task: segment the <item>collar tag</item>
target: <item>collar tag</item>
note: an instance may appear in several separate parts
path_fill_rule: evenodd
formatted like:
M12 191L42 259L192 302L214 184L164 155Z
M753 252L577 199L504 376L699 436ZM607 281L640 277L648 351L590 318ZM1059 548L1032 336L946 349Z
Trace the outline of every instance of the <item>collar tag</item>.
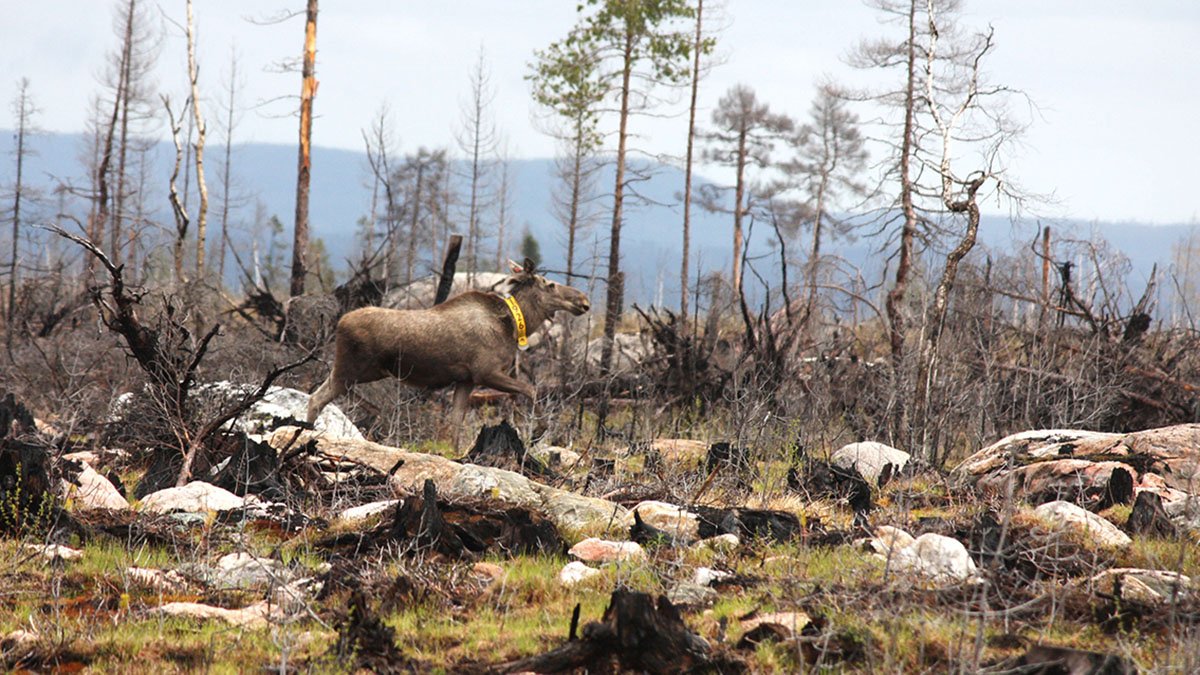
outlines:
M518 347L521 351L527 350L529 346L527 340L525 319L522 311L515 298L510 295L504 295L503 298L513 317L516 328L516 335Z

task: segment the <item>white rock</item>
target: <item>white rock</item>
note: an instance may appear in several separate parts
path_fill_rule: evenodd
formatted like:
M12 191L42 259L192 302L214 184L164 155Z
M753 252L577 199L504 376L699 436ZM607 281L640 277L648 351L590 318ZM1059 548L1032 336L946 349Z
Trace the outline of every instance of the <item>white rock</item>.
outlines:
M578 561L572 561L563 567L558 574L558 579L561 584L565 586L570 587L600 575L601 570L590 567L582 562Z
M65 546L56 544L24 544L23 548L37 553L49 560L56 560L71 561L80 559L83 555L82 551Z
M713 604L719 597L716 591L708 587L686 582L678 582L668 589L666 595L672 604L679 606L705 606Z
M710 586L712 584L734 576L731 572L704 567L699 567L694 570L693 577L693 583L700 586Z
M174 570L167 571L149 568L130 567L126 569L126 573L130 580L139 585L165 592L177 592L187 588L187 582L181 574Z
M150 610L151 613L159 613L179 617L191 618L201 620L219 620L234 625L247 628L260 628L268 626L268 619L271 615L270 606L266 601L261 601L241 609L229 609L191 602L171 602Z
M875 527L875 537L867 542L869 547L875 552L886 557L898 549L905 548L913 544L915 540L911 535L902 529L887 525Z
M74 482L62 481L61 489L64 497L71 503L73 510L80 511L86 511L98 509L125 510L131 508L128 502L108 479L94 470L90 464L83 463L82 468Z
M677 505L659 501L643 501L630 510L622 519L622 526L628 528L635 523L634 512L638 514L644 523L667 532L673 536L691 540L697 539L699 530L699 516Z
M553 467L557 467L570 468L578 465L581 459L581 454L573 450L567 448L556 446L541 446L535 448L530 451L533 456L539 460ZM551 461L557 456L557 462Z
M338 514L337 518L344 521L358 521L365 520L374 516L385 513L393 509L402 501L396 498L391 500L377 501L362 505L345 509Z
M1087 586L1102 594L1113 595L1119 585L1121 599L1149 604L1157 604L1183 600L1192 595L1194 589L1190 578L1177 572L1135 568L1114 568L1101 572L1088 580Z
M896 572L916 574L939 584L967 582L978 580L977 568L964 545L955 539L934 533L927 533L917 537L910 545L894 548L889 563L891 569Z
M645 560L647 556L643 548L635 542L626 541L622 542L611 541L592 537L579 542L568 551L570 555L583 561L598 563L618 561L636 561Z
M260 558L246 552L236 552L221 557L216 563L211 583L218 588L229 589L285 584L292 580L294 575L283 563L269 558Z
M736 549L740 546L740 540L736 534L729 533L728 533L700 540L691 545L694 550L711 550L721 552L730 552Z
M774 613L757 614L741 622L743 633L747 633L764 624L772 624L777 625L790 632L793 637L798 636L801 630L811 622L811 618L804 612L772 612Z
M265 396L239 417L227 423L226 427L249 434L262 435L275 418L282 419L290 418L300 421L306 420L309 395L299 390L278 386L271 386ZM333 403L323 409L314 422L314 430L328 436L360 440L364 438L361 432L345 414ZM197 387L198 391L208 390L231 398L241 396L253 391L256 387L223 381Z
M1053 501L1038 506L1034 511L1035 515L1056 529L1070 528L1084 533L1088 539L1102 546L1113 547L1125 547L1133 541L1115 525L1101 517L1088 511L1073 503L1064 501Z
M908 453L879 442L869 441L848 444L831 454L831 463L843 468L855 468L868 483L878 485L885 468L890 465L892 469L892 475L895 475L904 468L911 457Z
M240 497L222 488L200 481L194 481L182 487L169 488L152 493L143 498L140 503L141 510L156 513L166 514L175 511L182 511L192 513L202 513L210 511L221 511L241 508L254 499Z
M26 649L37 645L41 638L36 632L21 629L17 629L4 636L3 640L0 640L0 645L6 651L17 649Z

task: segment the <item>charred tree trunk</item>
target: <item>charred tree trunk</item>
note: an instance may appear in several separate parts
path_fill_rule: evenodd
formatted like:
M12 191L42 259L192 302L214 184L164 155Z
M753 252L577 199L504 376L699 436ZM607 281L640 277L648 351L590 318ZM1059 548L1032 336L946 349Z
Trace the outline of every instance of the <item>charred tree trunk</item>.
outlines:
M568 672L583 668L591 672L628 672L661 673L700 672L726 670L711 658L709 645L685 625L679 612L665 597L654 598L648 594L623 590L615 590L601 621L584 625L581 635L577 635L578 607L574 613L567 643L544 654L500 665L495 670L504 673L528 672L551 673Z
M442 271L435 297L434 306L443 303L448 297L454 281L456 270L456 264L458 260L463 240L462 235L454 234L450 238L442 267Z

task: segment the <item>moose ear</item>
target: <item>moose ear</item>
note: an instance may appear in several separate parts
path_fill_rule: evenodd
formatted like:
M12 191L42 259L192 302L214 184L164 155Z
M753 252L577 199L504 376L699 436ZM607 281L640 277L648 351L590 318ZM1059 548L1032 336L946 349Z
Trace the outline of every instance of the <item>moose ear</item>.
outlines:
M524 269L521 265L510 259L508 260L510 267L510 269L513 274L518 274L523 273Z
M522 266L525 272L533 275L536 271L536 263L530 258L526 257Z

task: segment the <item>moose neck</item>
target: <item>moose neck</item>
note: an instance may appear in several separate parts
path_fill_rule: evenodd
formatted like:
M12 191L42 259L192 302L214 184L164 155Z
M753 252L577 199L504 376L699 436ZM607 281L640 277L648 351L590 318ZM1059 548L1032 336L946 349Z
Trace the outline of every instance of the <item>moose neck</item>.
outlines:
M533 335L548 318L548 314L545 310L531 287L521 287L511 294L516 300L525 318L527 335Z

